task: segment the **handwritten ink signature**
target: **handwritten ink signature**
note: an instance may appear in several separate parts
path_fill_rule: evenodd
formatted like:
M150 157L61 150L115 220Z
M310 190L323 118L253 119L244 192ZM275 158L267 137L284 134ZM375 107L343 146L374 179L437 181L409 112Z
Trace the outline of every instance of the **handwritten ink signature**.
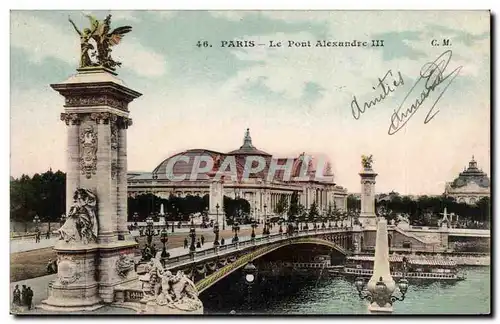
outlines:
M358 120L362 114L366 111L366 109L376 105L377 103L381 103L390 93L395 91L395 89L404 83L402 76L400 72L397 73L397 79L393 74L391 69L382 78L378 78L379 84L378 82L377 87L381 88L382 92L380 95L369 101L364 103L361 108L358 102L356 96L354 96L351 105L352 114L355 119ZM389 82L386 82L386 80L389 76L393 78L392 83L393 88ZM372 87L373 90L376 90L376 87Z
M452 50L448 50L443 53L435 60L424 64L420 71L420 76L403 100L399 107L394 112L391 116L391 123L388 130L388 135L393 135L403 128L406 124L425 101L430 94L440 85L444 82L448 81L445 87L444 86L425 117L424 124L429 123L440 110L434 111L437 103L459 73L462 68L462 65L456 68L444 77L445 71L452 57ZM413 93L417 86L423 84L424 88L419 95L409 107L404 112L400 112L408 97Z

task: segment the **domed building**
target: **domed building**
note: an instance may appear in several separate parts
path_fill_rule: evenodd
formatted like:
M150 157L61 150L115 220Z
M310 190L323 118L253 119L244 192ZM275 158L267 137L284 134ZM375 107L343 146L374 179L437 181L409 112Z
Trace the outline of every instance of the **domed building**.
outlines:
M324 170L322 177L316 177L316 168L321 167L308 160L305 153L293 158L277 158L266 152L258 149L253 145L249 129L245 133L242 146L238 149L226 153L203 149L190 149L171 156L164 160L151 172L128 172L128 195L134 197L141 194L151 193L163 198L168 198L171 194L182 197L190 195L202 197L209 194L209 214L211 218L222 211L223 197L242 198L249 202L251 213L259 219L264 219L264 214L273 215L277 203L284 197L290 202L291 195L295 190L299 195L300 203L307 208L315 201L320 211L326 211L329 205L335 206L340 209L345 209L347 205L347 190L333 182L333 175L328 164ZM290 167L288 173L282 168L286 165ZM253 171L245 170L245 166Z
M483 197L490 197L490 180L487 175L487 174L477 167L477 163L472 155L472 158L467 169L460 173L459 176L452 181L447 183L445 189L445 195L455 198L457 202L462 203L474 204Z

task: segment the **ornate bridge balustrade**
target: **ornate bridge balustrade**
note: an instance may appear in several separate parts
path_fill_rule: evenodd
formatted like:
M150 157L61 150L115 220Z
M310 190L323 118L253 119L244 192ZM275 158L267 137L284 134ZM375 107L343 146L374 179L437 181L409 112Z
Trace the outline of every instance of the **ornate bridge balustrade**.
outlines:
M253 240L247 240L224 245L217 248L209 248L194 252L181 255L168 259L165 264L165 268L174 273L180 270L193 279L200 293L245 265L249 262L278 249L292 244L312 244L326 246L344 255L350 254L353 242L351 229L346 228L336 229L313 229L301 231L290 236L286 234L275 233L267 236L258 236ZM115 290L115 301L125 305L139 302L143 297L142 287L138 284L133 286L122 286Z
M246 264L247 263L264 255L287 245L300 244L313 244L327 246L345 255L350 253L353 241L351 232L347 229L317 229L305 231L289 236L284 233L282 234L277 233L266 236L261 236L257 237L253 240L242 241L221 246L217 248L211 248L193 253L189 253L172 258L167 261L165 267L173 273L180 270L190 276L196 284L200 292L206 289L215 283Z

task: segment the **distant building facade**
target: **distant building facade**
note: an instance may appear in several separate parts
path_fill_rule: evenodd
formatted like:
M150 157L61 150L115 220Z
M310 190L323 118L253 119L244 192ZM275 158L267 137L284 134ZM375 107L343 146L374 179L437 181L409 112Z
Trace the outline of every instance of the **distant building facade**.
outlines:
M445 195L455 198L456 201L460 203L474 204L483 197L490 197L490 180L487 175L478 167L473 155L472 158L467 169L460 173L459 176L452 181L447 183L445 189Z
M151 172L128 172L128 195L133 197L142 194L151 193L163 198L167 198L171 195L182 197L189 195L202 197L209 194L209 214L212 215L217 212L216 207L218 203L220 208L218 212L222 212L222 197L227 196L233 198L239 197L247 200L251 208L251 213L259 218L265 213L272 215L277 204L283 196L290 202L291 195L295 190L298 194L300 203L307 209L313 202L317 204L319 211L326 211L330 205L345 210L347 203L347 190L333 182L333 174L324 174L331 176L331 180L327 181L316 180L314 176L315 170L309 166L307 172L308 180L299 179L298 174L301 169L303 154L293 160L293 168L290 180L284 180L282 171L278 171L273 179L269 181L267 174L272 159L277 160L280 165L287 158L277 158L253 146L248 128L244 137L243 144L239 149L226 153L203 149L191 149L171 156L162 162ZM196 156L207 156L218 162L227 157L235 157L238 178L233 180L226 178L222 181L214 182L212 172L200 173L195 180L171 181L166 173L167 167L179 155L190 157L189 162L175 163L172 171L175 176L189 176ZM266 167L260 172L251 176L250 179L241 180L246 156L255 156L263 158L266 162Z

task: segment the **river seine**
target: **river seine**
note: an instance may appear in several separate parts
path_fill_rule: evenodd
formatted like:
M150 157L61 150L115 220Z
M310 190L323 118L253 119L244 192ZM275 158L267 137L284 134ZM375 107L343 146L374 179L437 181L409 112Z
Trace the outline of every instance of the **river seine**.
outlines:
M295 278L268 279L253 287L250 296L241 272L235 272L227 278L218 283L200 296L204 305L205 314L229 314L232 310L238 314L284 315L317 314L367 314L367 302L360 300L353 282L341 277L311 278ZM454 283L434 282L428 283L410 284L405 300L394 303L394 314L488 314L490 310L490 267L464 267L460 270L466 274L466 280Z

